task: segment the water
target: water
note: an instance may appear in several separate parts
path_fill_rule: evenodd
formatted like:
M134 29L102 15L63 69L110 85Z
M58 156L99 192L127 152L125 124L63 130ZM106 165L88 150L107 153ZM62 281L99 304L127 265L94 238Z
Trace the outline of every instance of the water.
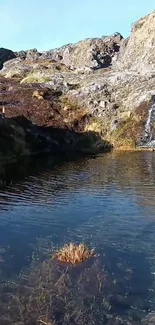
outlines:
M155 119L155 103L153 103L149 110L148 118L146 122L145 129L144 140L143 138L144 142L144 146L147 147L155 147L155 143L153 126Z
M128 324L139 325L146 316L154 311L155 307L155 167L155 152L124 152L106 154L102 156L63 162L55 162L51 159L45 160L38 159L30 163L26 162L1 168L0 217L0 324L18 324L31 325L49 321L58 324L83 324L83 318L89 324L127 325ZM89 247L93 247L100 256L76 267L72 267L58 264L51 259L53 249L70 241L78 243L85 242Z

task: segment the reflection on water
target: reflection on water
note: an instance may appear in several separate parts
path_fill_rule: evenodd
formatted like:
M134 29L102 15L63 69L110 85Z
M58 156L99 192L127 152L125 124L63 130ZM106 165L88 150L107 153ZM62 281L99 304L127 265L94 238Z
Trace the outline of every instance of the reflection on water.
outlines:
M89 324L140 324L149 312L153 312L155 307L155 255L154 251L155 243L155 152L128 152L107 154L102 156L63 162L55 162L51 159L45 160L40 159L11 166L3 166L0 171L1 177L0 206L0 271L1 277L0 304L1 324L29 324L38 324L36 320L40 313L57 324L82 324L84 316ZM66 266L60 266L51 261L51 252L53 246L61 245L69 241L79 242L84 241L89 247L95 247L100 256L96 260L66 271ZM24 300L22 306L17 308L17 297ZM6 306L11 298L12 304L7 310ZM50 302L51 296L56 297L53 303ZM54 287L58 281L58 287Z

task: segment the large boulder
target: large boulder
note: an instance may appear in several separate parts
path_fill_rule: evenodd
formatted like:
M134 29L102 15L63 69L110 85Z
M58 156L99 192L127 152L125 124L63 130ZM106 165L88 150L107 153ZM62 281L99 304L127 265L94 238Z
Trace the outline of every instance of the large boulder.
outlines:
M22 50L18 52L15 52L16 56L17 57L21 59L21 60L25 60L32 61L38 60L38 59L41 55L43 53L38 52L36 48L32 49L26 51Z
M0 69L2 69L3 65L4 62L9 60L15 58L16 56L14 52L8 49L2 48L0 48Z
M124 40L121 44L120 51L118 56L118 60L115 62L114 67L118 70L123 70L125 69L139 72L144 74L149 71L155 71L155 10L152 13L144 17L139 20L132 26L131 35L128 39Z
M75 44L69 44L57 49L45 52L42 54L42 58L49 58L54 60L59 61L64 64L68 67L72 69L85 70L93 70L101 68L105 68L110 66L114 57L119 50L121 42L123 37L118 33L116 33L111 36L105 36L101 38L89 38L81 41Z

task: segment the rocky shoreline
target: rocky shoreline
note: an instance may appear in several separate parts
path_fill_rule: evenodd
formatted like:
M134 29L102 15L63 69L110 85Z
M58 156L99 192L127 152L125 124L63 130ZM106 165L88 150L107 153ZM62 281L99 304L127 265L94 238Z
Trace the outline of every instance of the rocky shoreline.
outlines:
M130 38L125 39L118 33L100 38L87 39L74 44L68 44L58 49L40 52L35 49L27 51L14 52L1 48L0 55L0 108L5 110L5 132L4 128L4 121L1 120L1 145L5 147L1 152L2 156L10 156L7 151L9 140L12 147L12 138L16 137L14 143L19 142L11 155L16 157L26 154L30 155L39 152L59 152L74 151L88 153L96 153L113 148L134 149L139 146L149 148L149 142L154 144L155 132L155 121L153 111L150 117L149 114L151 107L154 103L155 97L155 55L154 46L155 36L154 32L155 18L155 11L141 19L132 26ZM149 117L149 134L145 132L145 127ZM10 135L6 141L6 131ZM21 141L16 141L17 137Z
M0 147L1 161L8 161L17 160L25 156L43 155L48 154L54 155L73 154L94 154L103 151L111 150L112 147L108 141L103 140L100 135L93 131L86 131L84 128L90 116L83 112L82 113L78 107L76 112L70 113L71 117L67 124L65 121L66 115L69 119L69 116L61 107L59 98L60 94L49 89L36 85L32 85L28 86L20 85L18 80L7 79L1 78L0 81L0 88L2 99L0 103L1 109L5 107L5 117L1 114L0 123L0 132L1 136L0 141Z

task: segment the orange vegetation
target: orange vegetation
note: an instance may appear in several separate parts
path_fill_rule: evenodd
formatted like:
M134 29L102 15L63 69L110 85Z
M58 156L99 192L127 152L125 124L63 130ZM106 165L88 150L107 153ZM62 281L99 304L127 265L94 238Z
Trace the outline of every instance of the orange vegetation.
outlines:
M97 256L94 251L94 249L89 250L84 244L76 244L70 243L65 245L56 252L53 256L54 259L56 259L61 262L66 263L70 263L74 265L82 262L86 260L91 257L95 257Z

